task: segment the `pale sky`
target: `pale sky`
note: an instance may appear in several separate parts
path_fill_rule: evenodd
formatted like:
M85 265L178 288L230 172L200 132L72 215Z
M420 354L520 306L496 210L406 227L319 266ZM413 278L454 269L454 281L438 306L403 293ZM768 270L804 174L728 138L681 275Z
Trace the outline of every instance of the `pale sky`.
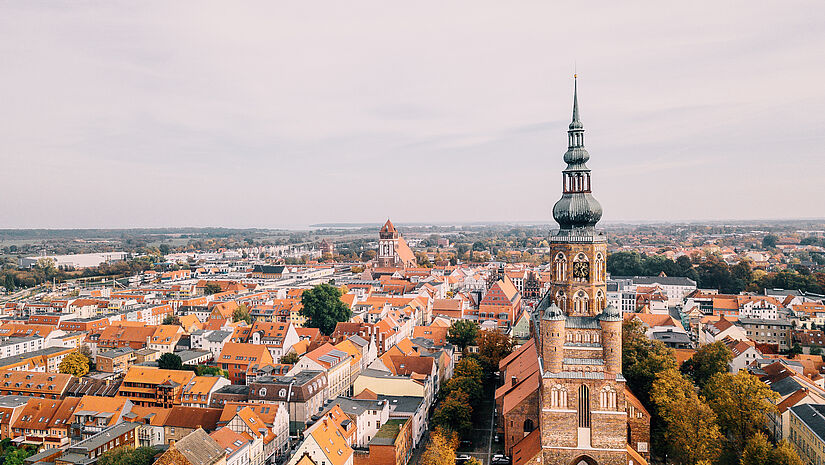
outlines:
M326 222L394 222L552 221L550 210L559 197L575 67L579 77L580 103L596 198L603 204L606 221L703 220L825 217L825 2L614 2L388 1L211 2L24 1L0 2L0 228L147 227L178 226L277 227Z

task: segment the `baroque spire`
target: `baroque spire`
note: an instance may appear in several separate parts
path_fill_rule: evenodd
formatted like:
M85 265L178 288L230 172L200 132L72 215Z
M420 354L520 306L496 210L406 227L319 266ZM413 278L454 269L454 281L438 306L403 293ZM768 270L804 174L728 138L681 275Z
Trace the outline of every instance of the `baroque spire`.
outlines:
M591 171L585 164L589 159L589 154L584 146L584 129L580 119L577 91L577 76L574 75L574 92L572 120L568 129L568 148L564 155L564 160L567 166L563 171L563 191L562 196L553 207L553 215L560 227L560 234L569 235L591 234L602 215L602 208L598 201L591 194Z

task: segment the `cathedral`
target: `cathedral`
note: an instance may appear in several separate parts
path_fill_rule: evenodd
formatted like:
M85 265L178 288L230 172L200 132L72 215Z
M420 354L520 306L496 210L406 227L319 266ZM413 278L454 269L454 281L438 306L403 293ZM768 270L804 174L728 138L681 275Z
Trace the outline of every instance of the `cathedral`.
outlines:
M595 228L602 215L602 208L591 192L591 173L586 164L590 157L584 146L584 129L579 117L577 88L574 88L573 116L568 131L568 148L564 156L566 167L562 173L562 195L553 208L553 215L560 228L550 236L552 283L533 312L533 339L502 361L500 367L506 383L496 391L499 431L504 434L505 452L512 456L514 464L605 465L646 464L649 457L649 414L626 387L622 372L622 312L611 305L606 305L606 234Z

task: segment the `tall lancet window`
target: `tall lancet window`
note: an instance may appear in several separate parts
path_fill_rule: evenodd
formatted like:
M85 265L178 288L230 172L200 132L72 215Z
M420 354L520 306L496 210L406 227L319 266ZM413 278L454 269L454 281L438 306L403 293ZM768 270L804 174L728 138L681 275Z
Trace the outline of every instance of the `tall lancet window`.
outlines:
M590 428L591 422L590 402L589 393L589 388L585 385L581 385L578 392L578 427L583 428Z

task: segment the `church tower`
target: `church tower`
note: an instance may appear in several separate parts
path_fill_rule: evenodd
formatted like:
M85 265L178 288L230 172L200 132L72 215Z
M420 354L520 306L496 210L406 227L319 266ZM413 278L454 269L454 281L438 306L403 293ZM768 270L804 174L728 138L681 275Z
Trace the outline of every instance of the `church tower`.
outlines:
M390 220L388 219L379 232L378 262L381 267L392 267L397 265L396 255L396 251L398 244L400 235Z
M552 261L552 283L536 309L537 337L541 374L540 399L541 461L546 464L577 465L625 465L627 461L627 420L624 379L622 375L621 335L622 313L611 305L606 307L606 235L595 228L602 215L602 208L591 192L591 172L586 164L590 157L584 146L584 128L580 120L576 82L574 89L573 113L568 132L568 147L563 159L567 165L562 172L562 195L553 208L553 215L560 229L549 237Z

